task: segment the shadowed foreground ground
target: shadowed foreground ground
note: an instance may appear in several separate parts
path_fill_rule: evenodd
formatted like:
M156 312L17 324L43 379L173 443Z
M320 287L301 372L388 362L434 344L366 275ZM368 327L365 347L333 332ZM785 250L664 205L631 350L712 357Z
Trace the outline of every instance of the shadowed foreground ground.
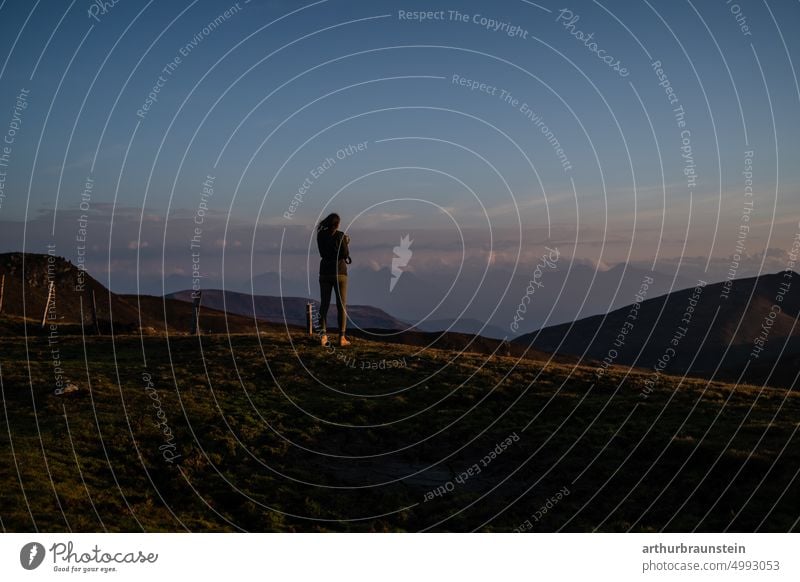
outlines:
M795 435L800 417L800 398L791 391L666 378L646 399L641 395L647 372L613 369L596 385L593 368L523 361L514 368L514 358L463 355L448 363L454 353L356 340L354 347L330 353L305 339L270 330L262 335L149 337L91 337L60 336L57 346L65 378L82 388L78 394L55 396L54 358L44 339L0 338L3 414L0 418L0 517L4 531L230 531L408 531L423 530L550 531L623 530L781 531L798 530L800 450Z

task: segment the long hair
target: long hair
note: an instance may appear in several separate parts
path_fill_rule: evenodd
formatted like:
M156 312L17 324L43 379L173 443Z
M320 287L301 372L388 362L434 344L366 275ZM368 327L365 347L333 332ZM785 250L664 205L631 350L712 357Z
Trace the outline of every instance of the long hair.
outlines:
M324 230L328 230L332 232L338 229L340 223L340 219L339 215L335 213L331 213L320 222L317 228L317 232L320 232Z

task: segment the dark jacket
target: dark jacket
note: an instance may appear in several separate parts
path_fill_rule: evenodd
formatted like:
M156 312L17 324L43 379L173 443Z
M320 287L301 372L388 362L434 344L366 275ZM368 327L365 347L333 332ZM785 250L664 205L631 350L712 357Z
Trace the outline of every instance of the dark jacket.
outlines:
M347 264L351 262L349 252L349 237L344 233L338 230L331 233L330 229L325 229L317 233L317 244L321 258L319 275L347 275Z

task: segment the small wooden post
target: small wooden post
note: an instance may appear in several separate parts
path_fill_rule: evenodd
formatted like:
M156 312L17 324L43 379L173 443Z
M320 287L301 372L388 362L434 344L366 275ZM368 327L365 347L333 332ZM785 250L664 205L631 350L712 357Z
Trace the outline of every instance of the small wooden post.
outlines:
M309 336L313 336L313 303L309 302L306 307L306 317L307 331Z
M92 290L91 314L92 320L92 325L94 326L96 334L100 336L99 320L98 322L96 302L95 291L93 288Z
M44 328L46 323L49 305L55 300L55 291L54 282L50 280L49 285L47 300L44 309L41 327Z
M193 296L192 318L191 327L191 334L200 335L199 316L202 293L202 290L198 290Z
M0 313L2 313L3 302L4 294L5 274L3 274L1 279L0 277Z

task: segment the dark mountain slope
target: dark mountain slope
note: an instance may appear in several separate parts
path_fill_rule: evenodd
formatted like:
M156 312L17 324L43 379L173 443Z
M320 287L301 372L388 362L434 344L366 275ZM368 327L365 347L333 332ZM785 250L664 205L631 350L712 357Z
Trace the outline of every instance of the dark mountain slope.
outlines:
M112 320L114 333L128 333L141 329L153 332L164 332L166 319L168 331L188 332L191 326L192 306L184 302L157 297L114 294L90 275L62 257L29 253L0 253L0 277L5 276L0 332L21 336L26 325L29 333L43 333L41 326L51 280L54 288L55 300L48 310L46 324L58 324L61 333L81 333L82 322L86 333L94 333L98 328L103 333L110 333ZM204 308L201 312L201 328L217 331L225 331L225 314ZM256 327L251 319L234 315L227 318L227 327L233 332L253 331ZM91 325L93 293L97 314L97 328Z
M727 294L723 283L683 290L640 302L638 311L631 305L606 314L547 328L518 338L515 342L545 351L576 355L621 364L651 367L667 357L667 372L674 374L690 373L707 377L716 372L720 377L735 378L746 366L760 369L775 359L789 339L800 337L800 325L795 325L800 309L800 278L796 273L785 272L753 278L734 280ZM798 349L798 342L790 342L784 351L784 358Z

